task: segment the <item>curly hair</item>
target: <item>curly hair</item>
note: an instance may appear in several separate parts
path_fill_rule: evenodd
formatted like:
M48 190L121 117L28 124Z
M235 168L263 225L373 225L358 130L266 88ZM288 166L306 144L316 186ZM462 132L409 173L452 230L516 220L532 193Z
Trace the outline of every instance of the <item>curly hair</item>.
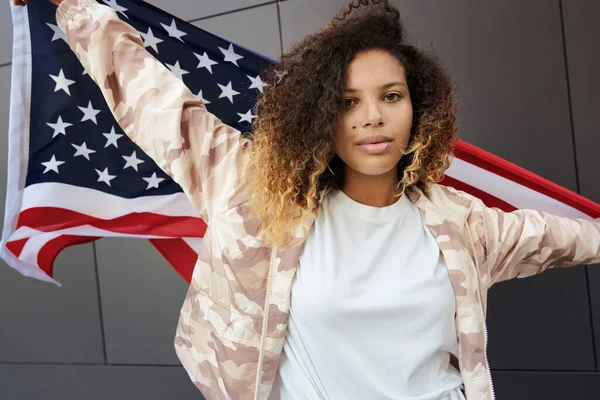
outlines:
M397 167L400 180L394 190L394 196L399 197L414 184L422 188L430 184L439 182L450 165L456 140L456 96L453 81L436 56L427 53L408 43L399 11L386 0L354 0L328 24L314 34L307 36L282 57L279 64L265 72L264 79L267 85L254 107L258 116L253 128L253 144L250 151L249 168L250 173L249 198L252 213L260 219L260 231L272 245L285 245L291 242L291 226L298 217L301 224L309 215L316 216L323 197L330 189L341 189L343 182L343 162L334 152L336 126L343 112L343 95L349 65L358 54L370 50L384 50L397 58L404 69L413 105L413 121L408 145ZM303 237L298 246L306 239L307 233L304 228Z

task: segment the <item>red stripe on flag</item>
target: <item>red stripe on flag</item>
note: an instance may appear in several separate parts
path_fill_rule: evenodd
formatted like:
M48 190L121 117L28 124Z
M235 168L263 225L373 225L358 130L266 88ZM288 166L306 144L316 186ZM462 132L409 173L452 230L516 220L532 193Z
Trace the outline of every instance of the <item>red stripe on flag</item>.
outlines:
M152 213L132 213L112 219L103 219L66 209L51 207L37 207L22 211L18 218L17 229L24 226L45 232L51 232L86 225L112 232L118 233L176 237L203 237L206 230L206 225L200 218L192 217L178 217Z
M185 280L189 284L192 278L192 274L199 254L194 250L182 239L148 239L155 247Z
M23 238L23 239L7 242L5 247L10 251L18 258L22 252L23 248L29 239L30 238Z
M98 237L67 235L62 235L45 243L38 253L37 257L38 265L48 276L53 277L53 266L55 258L63 249L72 245L81 244L93 241L99 239Z

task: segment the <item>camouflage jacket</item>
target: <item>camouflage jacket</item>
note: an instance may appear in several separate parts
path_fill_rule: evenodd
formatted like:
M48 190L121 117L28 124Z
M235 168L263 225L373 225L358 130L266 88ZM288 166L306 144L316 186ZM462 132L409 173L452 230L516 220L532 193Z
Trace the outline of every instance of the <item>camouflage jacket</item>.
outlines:
M65 33L70 46L101 90L116 120L125 132L181 186L200 216L208 225L200 254L180 315L175 338L176 353L191 379L207 399L268 399L277 371L287 326L291 287L302 246L293 249L272 247L257 238L259 222L250 215L245 191L247 184L245 177L250 141L212 115L181 81L146 51L137 31L119 19L113 10L92 0L64 0L57 12L57 22ZM456 322L459 366L468 400L494 399L491 376L486 356L487 336L485 320L487 291L494 282L536 274L548 268L600 262L600 221L563 218L532 210L520 210L508 213L484 205L478 198L446 186L435 184L423 190L413 187L407 191L409 198L419 209L424 223L434 235L445 260L456 298ZM298 225L293 228L294 241L301 237L302 227ZM309 230L314 219L305 223Z

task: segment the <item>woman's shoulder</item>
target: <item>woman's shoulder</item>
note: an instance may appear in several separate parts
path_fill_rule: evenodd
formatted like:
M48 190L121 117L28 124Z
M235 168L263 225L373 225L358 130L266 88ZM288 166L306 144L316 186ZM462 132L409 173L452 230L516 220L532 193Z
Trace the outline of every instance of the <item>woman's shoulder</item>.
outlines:
M432 183L427 185L417 186L412 186L409 190L409 196L412 198L417 199L423 196L438 205L451 204L460 205L469 208L474 201L481 201L478 197L463 190L461 190L449 185L438 183Z

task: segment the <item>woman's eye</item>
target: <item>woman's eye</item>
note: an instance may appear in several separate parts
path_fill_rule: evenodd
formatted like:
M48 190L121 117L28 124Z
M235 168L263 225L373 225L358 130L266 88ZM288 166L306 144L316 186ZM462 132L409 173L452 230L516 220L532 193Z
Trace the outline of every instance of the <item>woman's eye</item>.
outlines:
M400 99L401 97L399 93L389 93L384 96L384 98L385 100L392 101Z
M347 98L343 100L343 104L344 108L349 108L353 106L355 101L356 100L349 98Z

